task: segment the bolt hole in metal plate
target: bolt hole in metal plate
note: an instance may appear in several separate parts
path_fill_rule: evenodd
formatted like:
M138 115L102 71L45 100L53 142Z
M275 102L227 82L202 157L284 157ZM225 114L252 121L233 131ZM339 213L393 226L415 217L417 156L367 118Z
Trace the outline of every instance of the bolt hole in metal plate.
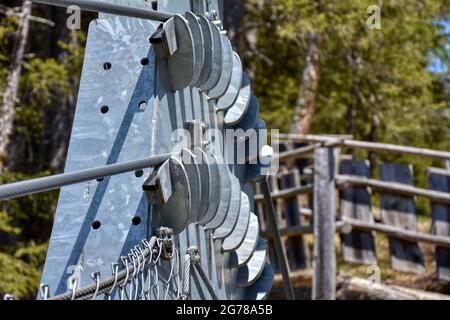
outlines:
M217 192L217 190L221 190L221 180L223 179L219 170L219 165L216 157L208 153L206 153L209 165L210 181L210 191L208 209L204 217L198 221L198 224L204 225L212 220L218 209L221 198L220 192Z
M230 172L231 184L231 196L227 214L224 221L222 225L217 228L214 232L214 239L221 239L229 236L235 227L239 219L239 211L241 203L241 190L239 180Z
M250 213L250 218L249 227L243 242L235 251L231 253L230 258L230 262L229 266L233 268L239 267L245 264L251 257L256 248L257 243L259 236L259 226L258 219L254 213Z
M173 229L174 234L178 234L185 230L191 218L191 192L189 182L189 178L185 168L180 159L176 157L172 157L168 160L170 167L170 174L172 185L172 194L166 203L161 205L154 205L155 212L159 217L160 224Z
M190 29L192 34L194 45L195 61L193 77L192 83L196 83L200 77L205 58L204 40L198 17L194 14L189 11L185 13L185 17L189 24Z
M227 236L224 240L222 244L222 250L226 252L235 250L241 245L244 240L246 234L249 226L250 210L250 205L248 196L243 192L241 192L241 205L239 211L239 218L237 223L231 234Z
M237 98L241 87L243 74L242 64L238 54L235 52L233 52L233 65L230 82L226 90L225 94L220 97L217 101L215 106L217 111L221 110L225 110L229 108L233 105Z
M257 246L255 251L250 259L247 264L237 269L237 273L236 280L238 285L244 287L252 286L251 285L256 282L262 273L264 268L267 261L267 241L261 238L259 238Z
M230 83L233 66L233 52L232 47L230 41L227 36L221 34L223 46L222 49L223 67L218 81L216 85L212 89L208 91L208 97L212 99L218 98L224 95Z
M217 228L222 225L225 219L230 205L231 195L231 186L232 188L231 174L227 166L221 158L218 165L221 178L221 184L220 189L216 190L219 191L220 190L220 199L218 208L212 220L207 223L205 227L206 230L212 230Z
M187 87L193 82L194 70L196 63L196 59L194 47L193 37L188 24L188 21L180 15L178 14L163 24L163 27L167 45L169 49L169 54L167 58L168 64L168 68L171 86L174 91L183 89Z
M211 72L208 79L200 87L201 90L206 91L210 90L217 84L219 79L222 72L223 64L222 47L223 49L223 39L219 29L213 22L209 22L211 26L212 38L212 59Z
M211 25L207 19L202 15L198 16L198 17L202 34L203 35L204 61L199 78L193 85L196 87L199 87L205 83L208 79L211 73L212 67L213 45Z
M224 125L233 125L241 121L245 114L247 110L250 101L251 95L251 85L249 77L244 72L243 74L242 83L239 92L238 96L232 107L228 109L224 119Z

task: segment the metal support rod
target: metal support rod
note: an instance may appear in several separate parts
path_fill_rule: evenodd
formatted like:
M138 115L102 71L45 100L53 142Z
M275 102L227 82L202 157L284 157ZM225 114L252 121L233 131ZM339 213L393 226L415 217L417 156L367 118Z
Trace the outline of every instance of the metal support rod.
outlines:
M218 300L218 298L209 280L204 271L201 267L199 262L197 260L194 264L194 265L196 269L203 281L207 289L213 300Z
M127 274L131 274L135 271L135 266L131 263L127 268L118 272L117 276L112 276L108 277L101 281L98 285L94 284L83 287L76 290L74 298L80 300L90 299L97 290L97 294L102 293L109 292L112 286L120 287L120 286L125 284L123 280L127 280ZM158 237L154 236L148 241L148 247L143 250L142 254L145 259L152 258L152 249L156 243ZM70 300L72 297L72 292L70 291L59 295L48 298L48 300Z
M295 296L291 281L290 282L289 271L285 254L283 249L282 244L280 233L276 216L275 210L272 199L268 182L267 177L265 177L260 181L261 186L261 190L264 197L266 209L266 214L269 226L271 226L273 238L273 242L276 255L281 271L286 296L288 300L295 300Z
M33 0L33 2L55 6L64 7L76 6L83 10L88 11L100 13L99 12L137 18L159 21L164 22L173 17L173 14L168 13L164 12L160 12L149 9L115 4L111 3L97 1L87 0Z
M28 180L12 183L0 186L0 201L38 193L60 188L66 186L79 183L111 176L141 169L153 167L161 164L169 158L173 154L164 154L160 155L121 163L111 164L93 168L76 171Z

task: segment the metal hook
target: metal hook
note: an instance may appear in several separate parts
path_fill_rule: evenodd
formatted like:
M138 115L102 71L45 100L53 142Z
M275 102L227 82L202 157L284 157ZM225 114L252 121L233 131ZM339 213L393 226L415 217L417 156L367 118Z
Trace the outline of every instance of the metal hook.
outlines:
M97 296L99 290L100 284L100 273L101 272L97 271L93 273L92 272L91 276L94 281L96 281L96 288L94 294L92 298L92 300L95 300Z
M159 259L161 257L162 251L162 246L161 244L162 240L158 238L156 242L157 242L158 249L159 251L158 250L158 254L157 256L153 262L156 263Z
M131 249L131 253L129 255L131 260L133 264L133 272L131 278L131 279L135 279L134 278L136 274L136 259L137 257L135 253L134 249Z
M145 270L144 269L146 265L147 263L148 265L146 258L144 254L144 250L139 246L137 246L138 250L141 255L143 263L142 264L141 272Z
M121 284L119 288L120 294L120 299L123 300L124 296L125 286L128 281L129 276L128 261L128 257L126 256L122 256L121 258L122 262L125 267L126 271L126 275L125 279L122 284Z
M128 255L131 255L131 259L133 264L133 272L130 279L132 281L130 287L129 285L129 290L128 294L129 294L128 298L131 299L133 296L133 291L135 286L135 282L136 268L136 256L134 252L134 249L131 249L131 254Z
M114 281L112 286L109 292L108 293L108 300L111 300L111 295L116 286L118 278L118 268L119 264L117 262L113 262L111 268L112 266L112 273L114 277Z
M41 297L43 300L47 300L48 298L49 290L49 286L46 284L41 284L40 286L40 290L39 290Z
M137 265L136 269L135 276L133 279L134 298L134 300L136 300L139 287L139 274L141 270L141 263L138 251L136 246L134 249L133 254L135 257Z
M145 285L144 292L145 297L148 298L150 294L149 293L152 287L152 283L151 268L152 261L151 255L150 255L148 263L146 267L147 275L147 281L144 281L144 284L147 283L147 285Z
M147 239L143 239L141 242L143 243L144 247L150 250L151 251L150 245Z
M77 277L76 279L75 277L71 279L72 293L71 300L74 300L75 298L76 292L76 288L78 284L78 282Z
M140 280L141 290L139 296L141 298L143 297L144 293L145 280L145 276L144 271L148 264L148 262L145 257L143 249L139 246L138 247L138 251L140 252L142 259L142 266L140 272L141 276Z
M158 269L155 263L154 265L155 275L153 279L153 287L157 288L156 289L156 296L159 301L160 294L159 285L158 287L159 279Z

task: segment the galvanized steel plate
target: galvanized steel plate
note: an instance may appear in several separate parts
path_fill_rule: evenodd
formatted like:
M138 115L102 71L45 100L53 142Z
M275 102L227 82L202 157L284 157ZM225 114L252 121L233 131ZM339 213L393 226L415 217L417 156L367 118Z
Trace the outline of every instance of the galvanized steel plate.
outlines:
M259 238L257 246L255 251L250 259L247 264L237 269L237 275L236 280L238 285L244 287L252 286L251 285L256 282L262 273L266 263L267 259L267 243L265 239Z
M255 250L259 236L259 225L257 216L253 213L250 213L250 220L248 229L244 240L240 246L230 255L230 267L236 268L244 265L248 261Z
M240 129L244 131L255 128L257 124L259 112L259 105L258 100L255 95L252 95L248 108L248 109L245 114L241 121L237 124L227 127L227 129L233 129L235 130ZM241 140L249 139L249 135L245 135L237 139Z
M196 65L196 58L194 47L194 40L187 20L182 16L177 14L171 19L164 23L163 27L168 43L176 42L176 51L167 56L170 83L173 90L180 90L185 88L192 84L194 77L194 73Z
M185 230L188 225L192 220L191 215L191 205L192 199L190 187L189 177L185 167L178 157L173 156L169 159L171 182L172 180L172 194L167 203L160 205L154 205L153 208L159 219L160 224L173 229L174 234L178 234ZM193 174L191 178L195 178Z
M234 175L230 173L231 183L231 194L230 201L227 214L225 220L222 225L217 228L214 232L214 239L220 239L229 236L235 227L237 222L239 218L239 211L241 203L241 190L239 181Z
M250 212L250 208L249 199L247 195L243 192L241 192L241 204L239 210L239 219L236 225L231 234L227 236L224 240L222 244L222 251L231 251L237 249L243 242L249 226Z
M200 27L202 32L204 43L203 42L204 54L204 61L199 79L193 84L195 87L199 87L205 83L208 79L210 75L212 70L213 48L213 37L212 32L211 25L207 19L202 15L199 18Z
M215 156L207 153L208 161L209 165L210 179L210 190L212 190L210 195L208 209L206 215L202 219L198 221L199 224L204 225L209 222L213 219L218 209L221 200L221 196L219 192L214 192L214 190L221 190L222 181L221 173L219 170L219 165ZM223 182L225 184L227 182Z
M237 98L241 87L243 74L242 65L239 55L235 52L233 52L233 65L230 82L224 95L219 98L216 103L216 110L224 110L229 108L233 105Z
M189 222L191 223L197 221L197 216L200 211L200 207L202 194L203 191L200 176L200 172L198 163L199 161L195 155L191 151L187 149L183 149L181 155L182 156L178 158L183 162L184 168L187 174L190 190L190 196L191 210Z
M151 142L154 130L153 122L148 120L155 117L153 106L153 88L155 84L155 56L148 39L149 35L156 30L156 24L152 21L119 17L108 17L104 19L98 19L90 23L85 56L71 138L64 172L80 170L107 164L133 160L158 154L165 149L158 150ZM102 276L111 275L111 263L116 261L149 234L149 209L146 198L142 191L142 185L151 170L144 170L134 173L128 173L106 178L101 181L92 181L61 188L48 251L41 282L49 285L49 295L61 294L68 290L67 281L76 266L81 267L79 287L92 284L91 273L99 271ZM150 62L144 65L140 63L145 57Z
M191 31L194 45L195 61L192 83L196 83L200 76L203 66L205 58L204 40L198 17L189 11L185 13L185 17L189 24L189 27Z
M266 298L270 291L272 287L273 281L273 271L272 266L268 263L266 263L263 272L256 283L245 289L245 293L244 294L243 299L248 300L262 300Z
M221 74L223 65L223 58L222 54L223 40L219 29L214 23L210 21L211 30L212 36L212 59L211 72L205 83L203 83L200 87L201 90L206 91L211 90L217 83Z
M222 34L222 53L223 65L221 73L218 81L216 85L212 89L208 91L208 97L216 99L222 96L226 91L230 83L233 66L233 52L230 40L229 41L228 37Z
M219 166L219 170L221 179L220 192L220 199L218 208L213 217L211 221L206 224L205 229L215 229L222 225L225 219L230 205L231 193L231 174L229 171L228 166L223 163L223 161L220 161Z
M210 168L207 155L202 149L197 147L193 149L196 156L197 163L199 170L201 185L201 194L199 207L197 217L197 222L202 220L205 216L208 210L209 202L213 192L210 187L212 184L211 179Z
M238 96L232 107L228 109L224 119L224 125L232 125L237 123L241 121L245 114L247 110L250 101L251 95L251 87L250 80L247 75L243 73L242 83L239 92Z

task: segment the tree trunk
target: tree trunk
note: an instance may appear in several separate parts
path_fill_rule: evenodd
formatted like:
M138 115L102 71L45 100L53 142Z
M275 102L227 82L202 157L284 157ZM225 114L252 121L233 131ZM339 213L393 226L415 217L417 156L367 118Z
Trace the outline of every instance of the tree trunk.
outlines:
M371 124L370 141L373 142L377 142L378 140L378 134L380 123L380 121L376 111L374 107L372 107ZM376 166L376 153L374 152L369 152L369 158L371 170L372 175L373 171Z
M76 104L76 100L79 84L79 79L74 73L69 79L70 88L71 88L67 97L64 97L64 101L61 101L61 108L56 108L56 110L53 119L53 134L50 135L51 139L51 158L49 159L51 172L62 172L64 169L73 121ZM78 46L77 36L75 30L69 33L70 45L74 47ZM61 57L61 61L63 61L65 57Z
M30 18L32 6L32 2L27 0L23 4L22 11L16 38L11 58L12 59L9 74L7 80L6 89L3 97L3 101L0 112L0 126L1 130L0 135L0 172L4 171L8 161L7 152L10 141L10 137L14 128L14 119L15 107L18 97L19 81L20 79L26 45L29 33L30 23Z
M316 33L310 33L310 43L302 74L302 77L298 99L294 114L294 121L291 129L291 133L298 134L307 134L310 132L312 119L315 109L315 103L319 81L320 73L319 67L320 53L320 35Z

